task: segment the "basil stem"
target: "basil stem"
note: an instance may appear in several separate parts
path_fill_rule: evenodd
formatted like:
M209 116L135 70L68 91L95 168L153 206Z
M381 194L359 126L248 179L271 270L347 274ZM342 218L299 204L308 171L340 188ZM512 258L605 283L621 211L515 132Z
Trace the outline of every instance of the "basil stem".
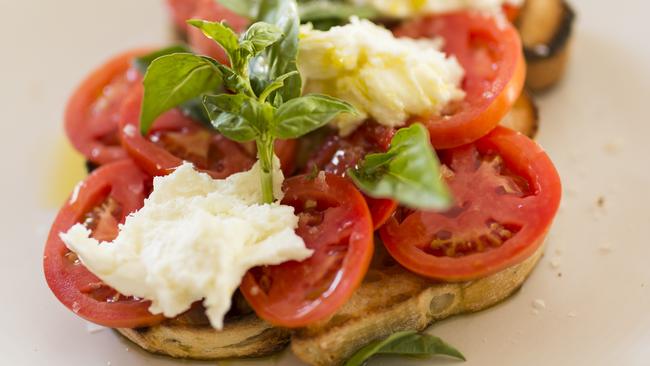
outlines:
M264 203L271 203L274 201L273 182L273 167L274 145L274 139L267 136L264 136L256 142L261 169L261 175L262 195Z

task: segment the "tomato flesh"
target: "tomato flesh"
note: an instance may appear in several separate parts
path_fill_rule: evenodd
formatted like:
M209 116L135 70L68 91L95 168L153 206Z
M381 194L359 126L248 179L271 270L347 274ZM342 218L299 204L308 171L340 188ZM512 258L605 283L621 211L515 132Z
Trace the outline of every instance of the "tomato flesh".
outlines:
M473 144L441 152L440 158L447 168L445 175L456 201L455 206L446 212L416 211L401 209L380 231L383 242L392 256L406 268L424 276L439 280L452 281L465 281L484 277L518 263L529 257L541 244L551 224L559 206L561 194L561 184L558 174L546 153L534 142L525 136L503 127L497 127L492 133Z
M121 295L87 270L73 252L69 251L58 235L67 231L75 224L82 223L91 231L94 238L104 241L111 241L117 236L119 223L123 223L127 215L141 207L151 187L151 178L140 170L132 161L126 159L102 166L93 172L85 181L80 184L58 214L49 234L44 255L44 270L47 283L57 298L73 312L87 320L108 327L125 327L129 328L155 325L164 320L163 316L149 313L150 302Z
M395 30L395 35L416 38L430 38L441 37L445 40L444 50L447 54L455 56L466 72L461 88L467 93L463 101L450 104L441 116L426 117L424 123L429 130L433 146L438 149L458 147L472 142L485 135L495 127L508 112L520 94L524 84L526 69L521 43L517 30L510 23L500 22L493 17L474 12L460 12L424 17L404 24ZM409 122L423 122L421 117L414 118Z
M143 91L140 87L135 89L123 106L120 130L120 137L124 147L132 158L148 173L155 176L171 174L184 161L191 161L198 169L207 173L216 179L223 179L235 173L247 170L252 166L255 160L254 155L247 151L238 143L228 140L223 136L208 129L184 115L177 109L166 112L155 121L151 130L147 137L140 134L139 120Z
M240 287L244 296L259 316L277 326L288 327L302 327L325 319L334 314L352 295L361 282L369 266L373 251L372 220L363 197L349 181L336 175L323 173L318 177L311 179L306 176L296 176L285 181L285 197L281 203L294 207L299 218L299 225L296 231L303 239L307 247L315 251L311 257L301 262L293 261L274 266L258 267L248 272Z
M359 161L363 159L367 154L387 151L396 130L371 122L366 122L348 137L342 137L335 133L328 137L320 148L310 159L306 168L307 173L313 172L314 168L346 178L348 169L356 167ZM372 198L364 195L372 216L375 229L381 227L395 210L397 206L397 202L393 200Z
M139 84L142 78L132 66L132 60L136 57L146 54L150 50L136 49L118 55L94 71L83 81L69 100L65 112L65 131L73 146L89 160L99 165L126 158L128 154L122 149L118 136L118 128L121 106L135 85Z

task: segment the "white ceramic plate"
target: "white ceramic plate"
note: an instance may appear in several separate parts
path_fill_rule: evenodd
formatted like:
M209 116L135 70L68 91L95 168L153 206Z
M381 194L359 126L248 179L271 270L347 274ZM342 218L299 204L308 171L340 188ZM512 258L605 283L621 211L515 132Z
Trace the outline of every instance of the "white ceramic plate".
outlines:
M561 210L549 238L546 256L522 290L507 302L475 315L458 317L437 324L429 330L460 348L468 358L466 365L650 365L650 246L646 230L650 225L650 67L650 50L648 46L650 3L637 0L572 0L578 12L575 41L569 74L560 86L539 99L542 117L540 140L553 158L563 178L565 195ZM70 189L72 183L54 179L56 167L61 167L62 113L68 95L87 72L111 55L134 46L163 44L169 35L161 0L57 0L0 0L0 78L2 178L0 182L2 260L0 267L1 302L0 321L0 365L158 365L193 364L149 355L109 331L88 331L87 324L60 305L45 285L41 267L42 246L61 197L43 193L60 186ZM454 361L437 360L423 362L385 359L373 361L372 365L457 365ZM229 365L296 365L300 363L287 353L281 357ZM542 299L546 306L535 316L532 302ZM601 196L605 200L602 208L596 204Z

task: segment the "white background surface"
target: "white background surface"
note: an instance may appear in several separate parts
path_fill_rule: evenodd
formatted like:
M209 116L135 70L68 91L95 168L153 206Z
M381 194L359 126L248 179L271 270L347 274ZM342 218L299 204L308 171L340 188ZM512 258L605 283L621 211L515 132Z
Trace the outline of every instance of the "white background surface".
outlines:
M650 365L650 243L647 235L650 224L650 46L648 42L650 3L639 0L572 0L578 12L574 52L568 76L558 88L540 98L542 121L539 139L556 163L564 182L565 196L559 216L549 238L547 254L522 291L505 303L476 315L457 317L437 324L430 330L462 349L469 361L462 365ZM42 247L56 209L44 201L42 192L49 183L53 149L62 136L61 120L66 99L83 76L109 56L134 46L163 44L169 34L161 0L0 0L0 132L0 156L4 157L0 183L2 257L0 264L0 365L160 365L191 364L144 354L109 331L90 333L84 323L56 301L44 282L41 266ZM298 365L291 355L253 362L249 365ZM419 365L416 361L375 360L372 365ZM547 307L534 316L532 302L537 299L544 300ZM421 365L455 365L460 363L435 360ZM603 196L606 204L600 209L595 202Z

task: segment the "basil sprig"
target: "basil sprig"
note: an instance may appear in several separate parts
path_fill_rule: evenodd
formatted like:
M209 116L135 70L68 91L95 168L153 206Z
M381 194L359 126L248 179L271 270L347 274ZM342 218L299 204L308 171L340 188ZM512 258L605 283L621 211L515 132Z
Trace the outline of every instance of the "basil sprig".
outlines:
M274 200L272 166L274 141L278 138L297 138L323 126L342 113L357 113L353 106L343 101L324 95L311 95L301 96L301 79L296 66L298 47L299 18L295 0L264 0L259 5L259 21L254 23L240 37L224 23L194 19L187 22L216 42L225 50L230 62L230 66L223 65L208 57L185 53L173 53L156 58L149 66L144 78L145 90L141 114L141 133L146 134L157 117L166 111L200 97L213 127L229 139L240 142L256 141L262 174L261 186L264 202L269 203ZM227 89L231 93L218 93L221 87Z
M348 174L358 187L370 196L377 198L388 198L395 199L403 205L418 209L429 209L442 210L447 209L452 205L453 200L448 188L441 177L439 162L431 145L427 129L422 124L416 123L409 127L400 129L392 139L390 148L387 152L367 155L360 163L357 168L348 170Z
M397 332L383 340L378 340L371 343L362 348L346 362L344 366L360 366L365 364L367 360L376 355L396 355L423 358L435 355L445 355L465 361L465 357L456 349L439 338L428 334L422 334L411 331Z
M351 16L356 16L360 18L367 18L372 19L377 18L381 15L374 7L366 5L355 5L342 0L297 0L300 19L301 23L312 23L316 29L326 30L333 26L347 23ZM221 4L232 11L242 16L253 19L259 14L261 6L264 2L260 0L216 0ZM258 17L257 20L265 20Z

